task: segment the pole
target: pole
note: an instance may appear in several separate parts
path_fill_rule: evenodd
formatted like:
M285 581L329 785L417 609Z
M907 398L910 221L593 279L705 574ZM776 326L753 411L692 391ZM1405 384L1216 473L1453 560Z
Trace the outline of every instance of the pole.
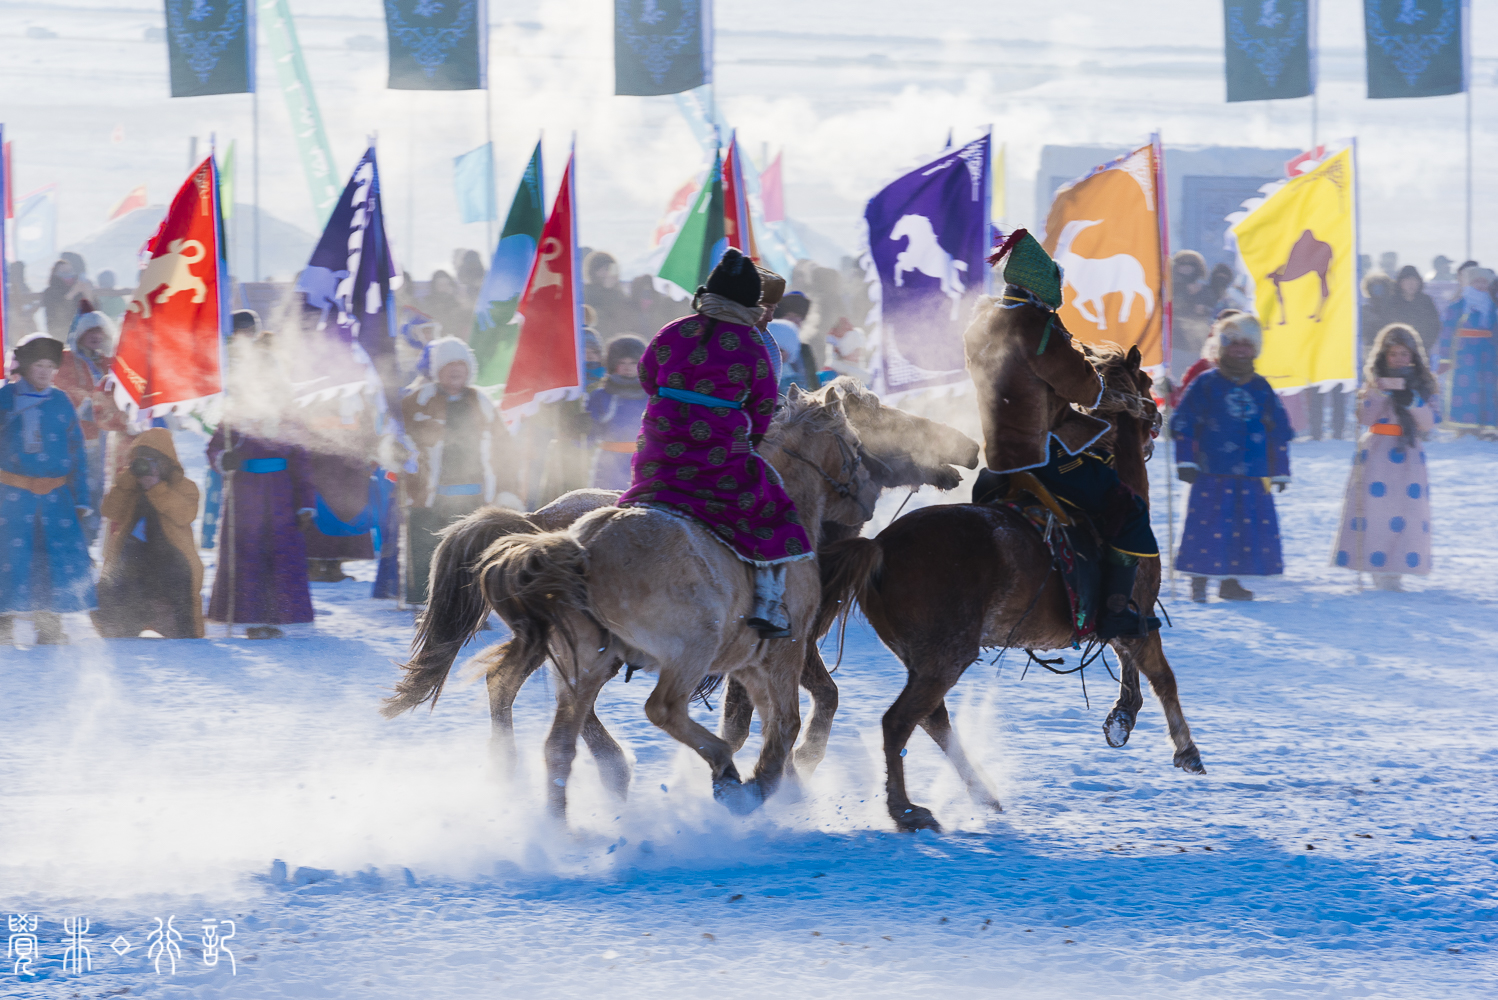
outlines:
M408 111L408 167L407 226L408 234L407 267L414 275L415 263L415 227L414 194L416 183L416 169L415 165L416 147L414 136L416 126L415 91L408 91L409 98Z
M189 152L187 168L189 175L197 164L197 153L198 139L196 135L189 138Z
M486 240L484 253L486 257L492 255L495 249L494 234L494 225L498 210L498 203L495 176L492 112L492 92L490 82L486 70L485 81L485 111L486 143L488 147L490 159L490 169L486 178L490 200L490 211L486 220Z
M227 561L226 628L226 638L234 638L235 598L237 587L235 500L234 482L236 473L232 469L223 471L224 481L223 501L225 510L223 556ZM226 415L224 422L226 453L233 453L232 427Z
M1469 76L1465 92L1465 133L1466 173L1465 196L1465 247L1464 260L1473 260L1473 167L1472 84Z
M1168 207L1162 136L1157 129L1151 136L1161 275L1159 290L1160 301L1162 366L1166 376L1165 409L1163 426L1166 440L1167 551L1164 555L1170 598L1175 598L1174 547L1174 460L1172 436L1170 431L1171 357L1173 346L1173 302L1166 292L1171 275Z
M252 195L254 207L254 216L252 226L253 249L252 254L253 267L250 277L251 281L259 282L262 278L260 252L260 204L259 110L258 87L252 94Z

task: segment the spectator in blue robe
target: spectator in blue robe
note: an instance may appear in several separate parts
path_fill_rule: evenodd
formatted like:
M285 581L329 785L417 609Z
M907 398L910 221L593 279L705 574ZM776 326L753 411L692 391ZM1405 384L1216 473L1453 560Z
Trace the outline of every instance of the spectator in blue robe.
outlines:
M1259 322L1249 314L1235 313L1220 319L1213 327L1217 367L1198 376L1188 387L1172 420L1178 476L1192 488L1175 568L1192 576L1192 600L1205 603L1208 577L1219 579L1219 596L1227 600L1252 600L1254 595L1237 581L1240 577L1280 575L1283 571L1281 544L1271 485L1282 491L1290 480L1289 443L1294 434L1287 414L1268 380L1254 372L1254 360L1263 344Z
M631 465L648 399L639 379L639 362L646 348L644 341L634 336L620 336L610 343L607 350L607 376L588 397L587 408L592 422L589 440L594 450L589 485L594 488L625 491L632 483Z
M1451 376L1448 424L1462 433L1490 433L1498 424L1498 317L1492 294L1494 271L1472 266L1462 272L1462 294L1446 308L1435 360L1438 374Z

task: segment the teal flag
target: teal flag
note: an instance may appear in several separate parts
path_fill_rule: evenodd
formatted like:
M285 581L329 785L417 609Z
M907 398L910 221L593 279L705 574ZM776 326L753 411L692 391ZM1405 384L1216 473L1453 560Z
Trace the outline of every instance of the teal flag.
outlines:
M455 191L463 224L496 220L497 211L492 152L492 143L486 143L478 148L454 158L454 179Z
M514 197L478 299L470 342L479 364L477 385L496 386L506 382L515 352L519 328L511 322L528 280L545 219L544 186L541 146L538 142Z
M291 121L299 155L310 190L318 227L324 226L341 193L341 185L334 171L333 157L304 61L287 0L259 0L261 16L264 20L273 60Z
M715 150L713 166L699 192L693 207L683 221L671 249L662 265L658 276L674 284L690 295L695 294L727 248L721 156Z

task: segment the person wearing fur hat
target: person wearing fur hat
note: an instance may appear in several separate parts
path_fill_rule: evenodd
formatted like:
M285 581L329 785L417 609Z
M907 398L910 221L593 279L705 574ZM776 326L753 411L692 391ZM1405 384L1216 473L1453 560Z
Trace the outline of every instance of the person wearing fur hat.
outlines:
M631 484L631 465L646 408L647 398L639 378L639 363L647 346L639 338L626 335L617 338L609 344L607 352L607 378L588 396L587 409L592 422L589 440L594 450L589 485L595 489L626 490Z
M96 604L90 561L81 523L93 508L83 437L76 412L66 394L53 385L63 355L63 343L39 332L20 341L13 354L19 380L0 386L0 642L13 642L13 615L31 614L38 644L67 643L60 614L91 610Z
M1262 347L1262 332L1256 317L1239 312L1216 321L1210 335L1216 342L1216 367L1198 376L1188 387L1172 420L1178 477L1192 487L1175 568L1192 576L1192 600L1206 602L1208 577L1220 579L1219 596L1227 600L1252 600L1254 595L1238 582L1240 577L1280 575L1284 570L1277 516L1270 489L1282 490L1290 483L1289 444L1293 434L1288 415L1268 381L1254 371L1254 360Z
M1437 373L1451 375L1448 421L1462 433L1490 433L1498 424L1498 316L1493 295L1494 272L1486 268L1466 265L1459 273L1462 284L1461 295L1446 308L1435 361Z
M437 534L451 522L495 500L501 489L511 489L508 434L491 399L470 385L478 370L475 355L467 343L457 338L445 337L432 341L427 350L426 375L401 402L406 433L417 448L417 473L403 477L408 514L407 600L418 605L427 602L430 560L438 542ZM518 504L511 492L503 500L513 506Z
M125 416L115 404L112 393L104 390L103 385L113 365L113 350L116 339L114 323L103 312L91 311L80 315L72 328L54 385L66 393L78 414L84 439L90 482L103 485L104 460L109 433L126 431ZM84 522L85 536L91 544L96 540L100 525L99 515L91 514Z
M1434 407L1439 387L1430 370L1418 331L1405 324L1389 324L1378 333L1366 363L1358 417L1367 430L1358 443L1345 494L1338 537L1333 549L1332 564L1356 572L1371 572L1379 589L1399 591L1401 574L1428 575L1431 561L1431 519L1426 460L1420 441L1432 431L1439 418Z
M130 638L150 629L165 638L201 638L204 634L201 594L203 572L192 530L198 512L199 488L179 464L170 430L152 427L136 437L127 455L125 471L120 472L101 503L101 513L112 525L104 546L104 562L98 587L99 608L92 614L95 627L103 638Z
M754 449L773 418L778 394L766 337L758 330L767 320L766 288L776 300L784 289L779 277L761 270L735 249L729 247L693 300L696 314L667 324L650 343L642 361L640 381L649 398L632 467L632 485L619 502L620 506L654 506L691 517L703 524L742 561L754 567L755 598L747 624L765 638L783 638L791 634L784 602L785 563L815 557L813 545L780 481Z

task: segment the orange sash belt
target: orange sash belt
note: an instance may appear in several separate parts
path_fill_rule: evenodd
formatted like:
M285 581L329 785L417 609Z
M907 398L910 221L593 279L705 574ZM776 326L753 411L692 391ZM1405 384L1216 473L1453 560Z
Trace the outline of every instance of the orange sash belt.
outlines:
M1456 331L1458 337L1463 338L1492 338L1493 332L1489 330L1470 328L1461 328Z
M609 452L625 454L633 454L637 452L637 442L633 441L625 442L601 442L599 446L601 450Z
M67 477L35 477L11 473L0 469L0 484L27 490L37 495L45 495L67 484Z
M1404 433L1401 425L1388 423L1378 423L1370 426L1370 431L1375 434L1386 436L1400 436Z

